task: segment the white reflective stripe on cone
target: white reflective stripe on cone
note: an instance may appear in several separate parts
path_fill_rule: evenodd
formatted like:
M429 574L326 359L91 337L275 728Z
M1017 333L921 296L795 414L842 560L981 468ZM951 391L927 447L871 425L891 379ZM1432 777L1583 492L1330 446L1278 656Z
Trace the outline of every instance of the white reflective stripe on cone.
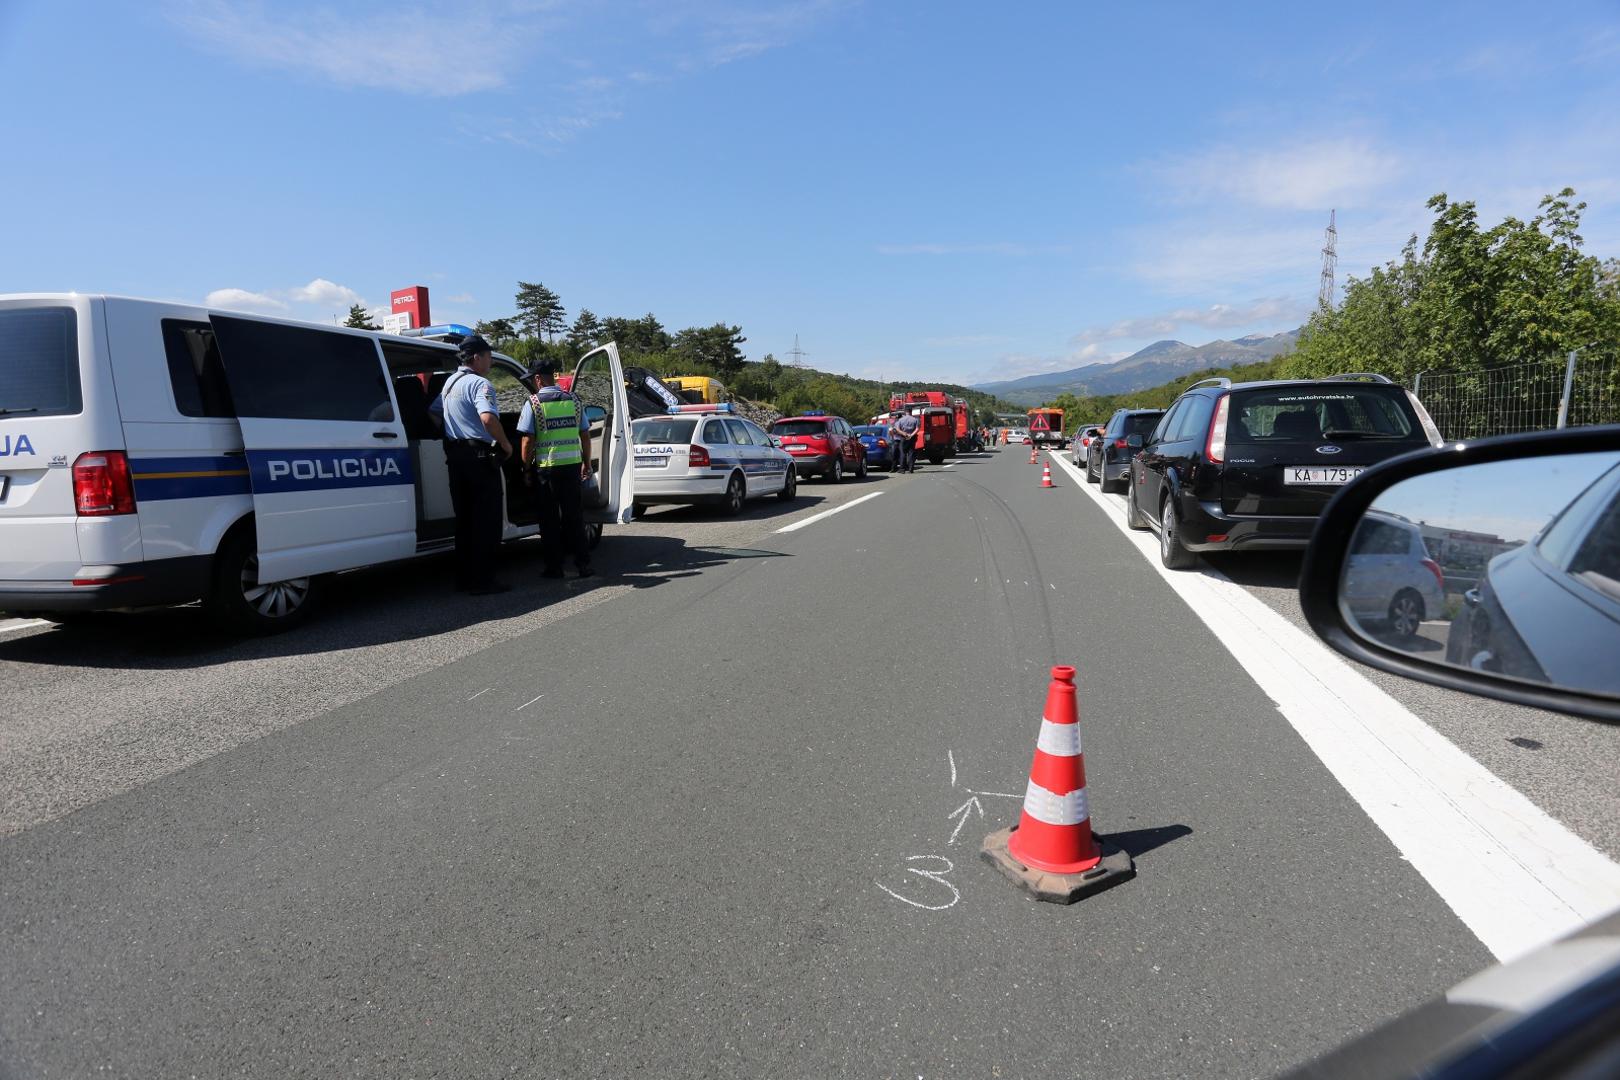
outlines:
M1079 756L1082 752L1079 724L1059 724L1043 719L1036 748L1052 756L1067 757Z
M1032 780L1028 783L1024 804L1024 811L1036 820L1050 825L1065 826L1077 825L1088 819L1089 811L1086 790L1082 788L1065 795L1058 795L1040 786Z

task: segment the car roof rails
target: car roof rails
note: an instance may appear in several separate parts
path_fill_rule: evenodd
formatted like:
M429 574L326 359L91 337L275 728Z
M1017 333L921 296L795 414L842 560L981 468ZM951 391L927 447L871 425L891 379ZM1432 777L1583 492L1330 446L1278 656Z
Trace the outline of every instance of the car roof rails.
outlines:
M1230 379L1225 377L1211 377L1199 381L1188 387L1189 390L1199 388L1208 385L1212 385L1225 388L1231 387L1232 383Z
M1359 372L1355 373L1343 373L1326 377L1321 381L1370 381L1388 384L1392 384L1393 380L1383 374L1368 372Z

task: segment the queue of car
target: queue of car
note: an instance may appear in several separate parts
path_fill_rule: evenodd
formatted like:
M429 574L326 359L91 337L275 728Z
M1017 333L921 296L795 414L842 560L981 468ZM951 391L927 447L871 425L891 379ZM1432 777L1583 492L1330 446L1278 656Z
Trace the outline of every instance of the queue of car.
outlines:
M1380 375L1350 374L1323 379L1234 383L1226 378L1209 378L1190 387L1166 409L1118 409L1104 425L1082 425L1071 446L1076 464L1084 467L1086 480L1106 492L1124 494L1128 526L1157 532L1161 563L1169 569L1190 569L1204 552L1304 550L1319 516L1338 489L1370 466L1409 451L1441 444L1440 434L1416 396ZM1393 635L1408 638L1444 607L1444 573L1412 523L1387 516L1366 526L1384 531L1377 543L1351 561L1355 581L1347 583L1347 601L1365 618L1383 620Z

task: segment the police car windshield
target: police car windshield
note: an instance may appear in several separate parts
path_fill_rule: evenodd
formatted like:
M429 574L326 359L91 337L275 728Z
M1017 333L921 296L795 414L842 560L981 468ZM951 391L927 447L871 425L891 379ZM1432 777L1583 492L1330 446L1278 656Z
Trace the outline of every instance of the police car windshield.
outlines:
M648 418L635 421L632 426L632 440L639 443L690 443L696 426L696 419L671 417L672 418Z

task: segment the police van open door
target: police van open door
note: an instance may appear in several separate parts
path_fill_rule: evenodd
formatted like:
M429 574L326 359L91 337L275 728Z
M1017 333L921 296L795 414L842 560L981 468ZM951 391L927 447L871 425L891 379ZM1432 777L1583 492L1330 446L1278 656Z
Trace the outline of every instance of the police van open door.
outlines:
M402 558L416 552L415 493L408 444L375 336L360 332L304 327L234 316L214 315L210 319L242 432L254 503L259 581L276 582Z
M583 516L587 522L630 522L634 492L629 437L630 414L623 368L615 343L607 343L582 357L575 369L572 390L589 418L591 470L597 481L596 494L586 493Z

